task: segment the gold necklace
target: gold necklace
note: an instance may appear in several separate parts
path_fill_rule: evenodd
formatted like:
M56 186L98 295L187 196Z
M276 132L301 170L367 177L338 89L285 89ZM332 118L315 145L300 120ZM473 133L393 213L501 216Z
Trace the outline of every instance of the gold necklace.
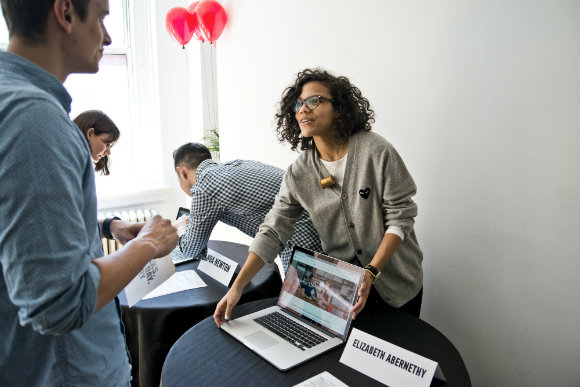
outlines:
M318 174L320 182L320 185L322 189L330 188L336 184L336 180L334 176L334 174L336 171L336 167L332 174L324 178L321 178L320 171L320 155L318 155L317 160ZM339 150L337 158L338 157L339 157L341 153L343 145L344 144L341 144Z

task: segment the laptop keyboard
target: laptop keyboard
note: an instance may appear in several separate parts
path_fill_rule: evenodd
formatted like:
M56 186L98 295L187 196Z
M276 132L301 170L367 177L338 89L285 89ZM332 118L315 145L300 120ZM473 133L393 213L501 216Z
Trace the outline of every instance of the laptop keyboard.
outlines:
M254 319L257 323L283 338L300 349L305 350L328 340L292 320L279 312L274 312L255 319Z

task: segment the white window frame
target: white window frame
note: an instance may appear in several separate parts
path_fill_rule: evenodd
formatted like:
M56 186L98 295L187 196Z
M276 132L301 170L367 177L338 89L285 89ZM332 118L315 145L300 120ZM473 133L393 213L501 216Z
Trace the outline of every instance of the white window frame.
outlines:
M131 183L131 188L99 196L99 210L149 203L162 202L167 199L167 188L163 184L163 174L161 168L161 159L162 155L159 105L159 94L156 86L158 82L156 61L155 30L153 25L154 11L152 0L122 0L125 8L125 40L129 49L110 48L106 47L103 54L117 54L126 55L128 67L128 77L130 101L130 133L123 133L124 141L130 141L132 154L131 160L136 174L142 177L146 175L144 183L139 184ZM139 168L139 160L146 160L147 168ZM156 148L150 145L157 144Z
M103 191L99 190L99 207L110 207L118 198L151 190L155 191L163 185L162 158L160 122L158 98L155 37L153 0L119 0L123 2L124 14L124 27L125 48L111 47L104 47L104 54L119 55L125 55L127 63L127 77L129 93L129 121L130 129L122 128L123 143L130 143L132 175L127 177L128 184L122 187L116 186L115 191L109 190ZM97 177L98 183L105 182L113 176Z

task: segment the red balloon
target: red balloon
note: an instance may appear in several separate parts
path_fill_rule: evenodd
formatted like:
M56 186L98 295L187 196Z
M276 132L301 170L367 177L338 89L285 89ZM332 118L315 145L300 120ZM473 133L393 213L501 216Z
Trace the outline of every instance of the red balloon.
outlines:
M191 39L195 29L198 25L198 19L186 9L181 7L174 7L168 11L166 18L166 28L170 35L180 44L184 47Z
M225 11L221 4L214 0L202 0L196 5L195 12L197 16L199 27L203 37L210 42L214 42L219 38L225 27L227 20L227 16Z
M204 42L204 38L201 33L196 12L196 8L200 1L197 1L188 6L188 10L191 15L193 15L196 20L196 26L194 30L193 36L198 40L202 42Z

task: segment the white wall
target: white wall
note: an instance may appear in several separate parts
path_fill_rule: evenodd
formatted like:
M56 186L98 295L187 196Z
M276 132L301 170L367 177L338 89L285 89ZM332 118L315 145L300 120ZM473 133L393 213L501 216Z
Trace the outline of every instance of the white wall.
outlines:
M223 160L238 158L258 159L284 168L298 155L276 141L273 129L274 106L299 69L318 65L350 78L371 102L377 114L375 130L397 146L417 182L419 192L416 198L420 211L415 227L424 253L425 284L422 318L438 328L455 344L465 360L474 386L571 386L580 384L580 269L579 265L580 205L580 2L559 0L423 1L269 0L229 0L224 3L229 16L228 26L217 43L219 117Z

